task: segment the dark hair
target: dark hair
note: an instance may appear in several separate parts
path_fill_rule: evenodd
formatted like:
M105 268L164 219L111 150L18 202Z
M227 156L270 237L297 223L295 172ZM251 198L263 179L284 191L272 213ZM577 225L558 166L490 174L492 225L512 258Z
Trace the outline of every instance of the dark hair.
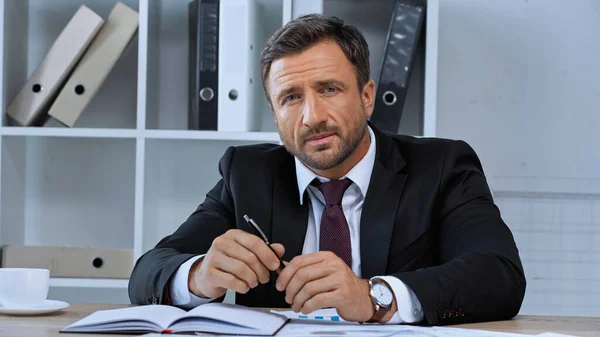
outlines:
M267 42L261 54L260 64L263 88L269 102L271 104L266 82L269 75L271 65L274 60L288 55L302 52L315 44L324 40L333 40L339 45L348 59L354 65L359 92L370 78L369 49L365 38L356 26L346 24L336 16L326 17L320 14L307 14L298 17L279 28Z

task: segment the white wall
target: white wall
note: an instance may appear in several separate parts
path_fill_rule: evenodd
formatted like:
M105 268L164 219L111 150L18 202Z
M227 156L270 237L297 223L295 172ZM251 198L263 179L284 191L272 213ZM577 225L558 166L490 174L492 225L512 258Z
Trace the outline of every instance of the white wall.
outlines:
M512 229L520 249L529 283L522 314L600 315L600 139L600 0L441 0L440 5L438 104L438 136L463 139L472 145L480 156L504 218Z

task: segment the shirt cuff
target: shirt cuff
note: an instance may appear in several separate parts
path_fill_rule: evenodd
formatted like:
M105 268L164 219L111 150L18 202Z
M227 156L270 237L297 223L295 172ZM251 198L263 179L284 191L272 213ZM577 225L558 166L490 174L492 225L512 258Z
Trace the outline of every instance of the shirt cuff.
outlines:
M375 277L385 281L392 287L397 305L397 311L393 316L386 324L415 323L423 320L424 315L419 301L413 291L400 280L398 278L391 276L381 276Z
M171 284L170 291L171 299L173 305L188 309L192 308L197 306L214 300L214 298L202 298L195 295L189 291L188 282L189 273L192 265L195 262L199 259L204 257L204 255L198 255L188 260L178 268Z

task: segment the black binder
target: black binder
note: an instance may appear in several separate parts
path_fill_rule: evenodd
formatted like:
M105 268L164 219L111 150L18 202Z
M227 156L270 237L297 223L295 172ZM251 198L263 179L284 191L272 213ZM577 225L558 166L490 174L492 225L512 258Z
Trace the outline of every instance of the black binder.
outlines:
M218 56L219 34L219 0L193 0L188 4L189 32L189 84L188 113L188 130L217 130L218 102Z
M426 7L425 0L396 0L390 21L376 93L374 110L370 120L374 125L384 131L396 134L398 131L402 115L410 78L419 41L421 37L424 24Z

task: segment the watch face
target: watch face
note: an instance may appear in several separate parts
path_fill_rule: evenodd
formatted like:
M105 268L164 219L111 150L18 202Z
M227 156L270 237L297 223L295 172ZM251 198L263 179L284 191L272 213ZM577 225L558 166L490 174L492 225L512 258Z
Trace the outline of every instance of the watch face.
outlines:
M386 307L391 305L393 300L393 294L391 291L385 284L381 283L374 283L372 289L373 295L379 304Z

